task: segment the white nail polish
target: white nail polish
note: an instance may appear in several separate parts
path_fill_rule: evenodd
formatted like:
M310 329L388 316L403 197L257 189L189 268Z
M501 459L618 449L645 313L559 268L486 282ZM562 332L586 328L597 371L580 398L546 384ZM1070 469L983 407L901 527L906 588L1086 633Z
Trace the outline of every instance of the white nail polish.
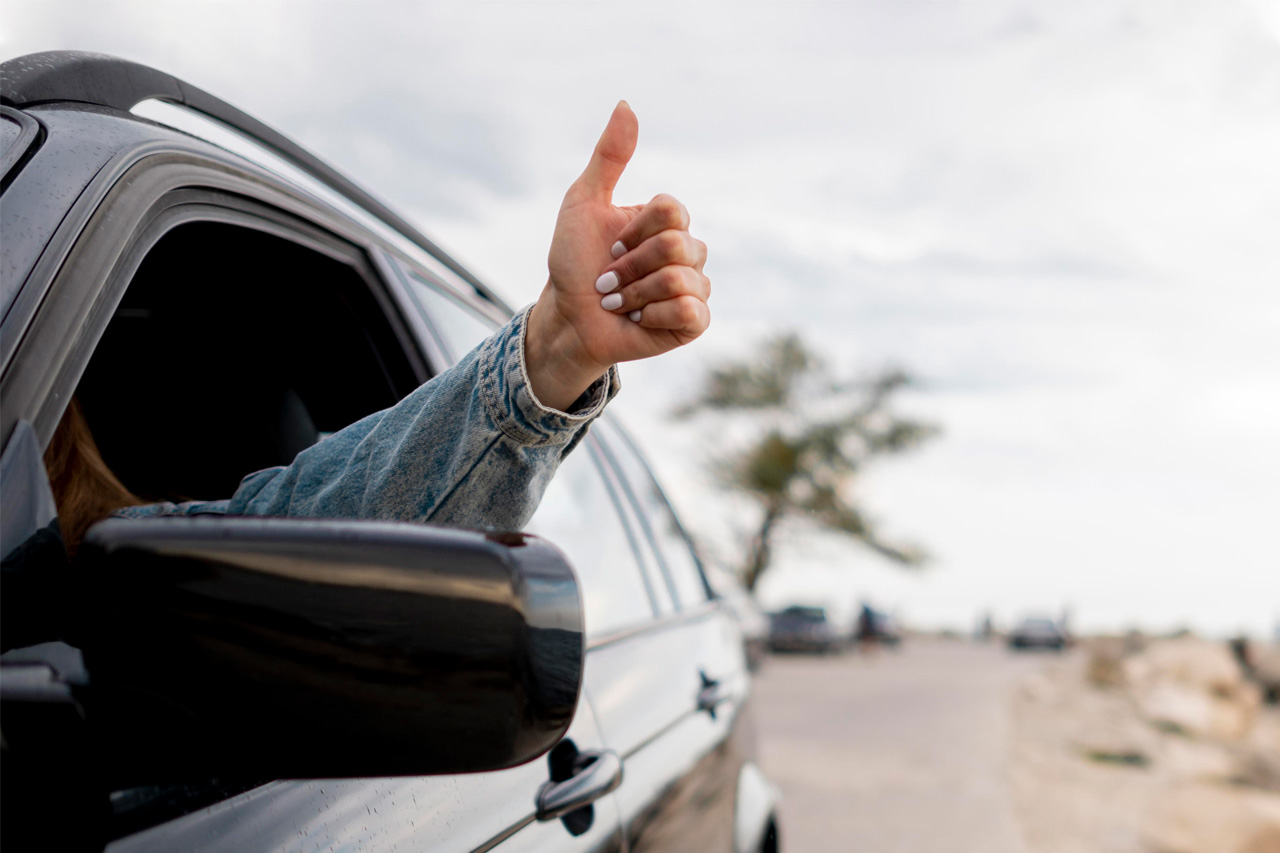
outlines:
M628 316L634 322L639 323L641 319L642 315L642 311L638 308L637 310L631 311Z
M614 259L617 259L627 252L627 247L620 241L616 241L611 248L611 254Z
M611 293L603 298L601 302L602 307L606 310L615 310L621 306L623 302L623 296L618 293Z
M617 273L613 271L609 271L600 276L594 285L599 293L609 293L618 287L620 283L620 279Z

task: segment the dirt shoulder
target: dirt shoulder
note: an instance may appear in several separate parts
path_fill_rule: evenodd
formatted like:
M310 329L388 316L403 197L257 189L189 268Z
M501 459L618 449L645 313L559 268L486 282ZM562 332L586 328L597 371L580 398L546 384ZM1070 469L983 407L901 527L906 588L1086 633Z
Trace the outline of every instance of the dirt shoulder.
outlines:
M1041 671L1024 679L1014 696L1010 777L1027 848L1034 853L1280 853L1280 709L1262 704L1260 690L1247 680L1225 646L1191 638L1157 641L1137 650L1117 641L1098 641L1049 664Z

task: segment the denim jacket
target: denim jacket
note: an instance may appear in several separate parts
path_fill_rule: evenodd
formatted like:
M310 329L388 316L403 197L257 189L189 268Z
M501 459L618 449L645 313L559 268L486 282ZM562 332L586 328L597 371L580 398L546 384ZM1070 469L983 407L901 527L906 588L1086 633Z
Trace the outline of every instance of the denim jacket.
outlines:
M474 528L520 529L531 517L562 458L574 448L620 386L616 366L598 380L565 413L543 406L532 393L524 358L524 340L530 308L524 311L454 365L414 391L395 406L368 416L299 453L291 464L248 474L228 500L154 504L120 509L115 515L132 518L210 514L395 520Z

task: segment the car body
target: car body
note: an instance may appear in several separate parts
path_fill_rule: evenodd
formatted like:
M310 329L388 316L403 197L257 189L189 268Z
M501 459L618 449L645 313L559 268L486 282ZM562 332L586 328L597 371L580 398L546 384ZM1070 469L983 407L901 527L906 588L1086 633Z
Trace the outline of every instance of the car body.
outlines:
M1062 651L1069 645L1069 638L1066 632L1057 621L1045 616L1031 616L1023 619L1009 632L1007 641L1010 648L1018 650L1045 649Z
M747 662L753 672L761 665L768 651L769 642L770 620L760 608L751 592L733 575L725 570L706 565L706 575L713 591L722 599L735 615L742 635Z
M895 647L901 644L903 637L902 628L896 617L888 613L877 611L874 620L875 638L883 645Z
M190 85L143 66L93 54L55 52L12 60L3 66L3 319L0 328L0 386L6 459L19 434L46 445L73 393L79 398L105 458L131 487L157 499L180 495L228 497L244 472L289 461L298 450L370 412L386 407L458 359L510 318L513 311L478 280L380 202L278 133ZM263 779L208 778L180 785L91 790L43 798L59 824L102 819L110 851L432 850L437 851L776 851L776 792L756 764L748 672L738 622L724 602L712 594L687 536L639 452L618 423L606 413L561 467L528 529L559 547L574 566L586 626L581 687L566 735L546 755L506 769L429 776ZM578 778L584 755L611 755L619 781L570 814L542 814L539 791ZM77 649L53 642L7 651L0 663L13 663L17 651L63 677ZM4 512L20 515L33 499L17 477L5 477ZM10 794L24 784L7 752L4 813L11 824ZM73 780L37 755L22 767L38 767L56 788ZM320 777L333 745L320 741L304 768ZM520 547L522 540L490 536L468 548ZM5 667L0 688L17 685L13 668ZM18 601L7 569L5 600ZM137 549L113 552L126 564ZM230 523L222 540L242 535Z
M868 605L860 605L858 613L856 632L858 641L865 644L876 644L888 647L896 647L902 643L903 633L900 623L892 614L874 608Z
M826 607L814 605L794 604L770 615L770 649L776 651L808 651L824 653L840 653L849 647L851 640L849 631L841 626Z

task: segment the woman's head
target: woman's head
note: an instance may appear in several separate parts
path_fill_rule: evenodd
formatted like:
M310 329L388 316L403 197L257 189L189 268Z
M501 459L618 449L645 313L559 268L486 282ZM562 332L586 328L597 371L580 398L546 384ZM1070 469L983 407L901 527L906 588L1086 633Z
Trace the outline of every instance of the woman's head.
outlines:
M73 396L43 457L58 512L59 524L69 556L74 556L85 533L90 526L120 508L145 503L125 487L105 463L93 437L78 400Z

